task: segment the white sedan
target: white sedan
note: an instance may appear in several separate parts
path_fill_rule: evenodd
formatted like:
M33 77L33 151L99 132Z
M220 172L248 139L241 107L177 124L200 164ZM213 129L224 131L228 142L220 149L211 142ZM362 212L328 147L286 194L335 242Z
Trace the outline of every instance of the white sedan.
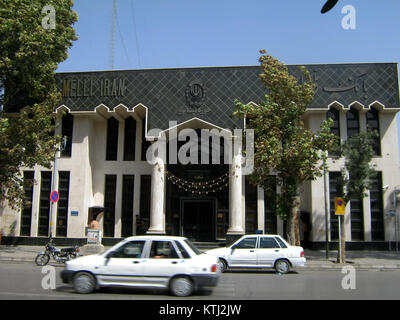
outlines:
M66 262L65 269L61 273L61 277L64 283L72 283L77 293L89 293L103 286L123 286L153 288L162 288L169 289L175 296L189 296L198 288L203 286L212 287L217 285L220 275L218 264L218 258L201 252L185 238L168 236L134 236L124 240L102 254L85 256Z
M207 250L207 254L218 256L221 273L230 268L273 268L279 273L283 274L288 273L291 267L301 267L305 266L306 260L304 256L304 251L302 247L289 245L283 238L278 235L269 235L258 234L254 235L246 235L242 237L230 246L222 248Z

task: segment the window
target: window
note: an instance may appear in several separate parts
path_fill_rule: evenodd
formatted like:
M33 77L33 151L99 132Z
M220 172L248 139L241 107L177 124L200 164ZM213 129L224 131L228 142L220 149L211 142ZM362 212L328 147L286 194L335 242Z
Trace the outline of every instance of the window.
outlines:
M124 175L123 178L122 201L122 212L121 219L122 229L121 233L122 237L127 237L133 235L133 208L134 186L134 175Z
M335 197L339 196L340 192L339 188L340 188L339 182L341 177L341 173L339 172L329 172L329 189L330 211L330 232L331 240L337 240L338 238L338 216L335 215Z
M134 161L135 159L136 134L136 121L133 117L128 117L125 121L125 125L124 146L124 161Z
M363 200L364 199L361 198L357 199L351 199L350 204L350 212L351 218L350 216L351 224L351 239L352 241L357 240L362 241L360 240L364 240L364 230L363 209Z
M280 248L279 244L278 243L274 238L270 237L261 237L260 240L260 249L267 249L276 248Z
M257 238L255 237L249 237L251 238L246 238L239 242L239 243L235 245L235 249L254 249L256 246L256 242Z
M105 175L105 182L104 205L104 214L103 227L104 237L114 237L115 213L116 193L116 189L117 175Z
M31 225L32 213L33 188L34 175L34 171L24 171L23 174L24 199L25 203L21 213L20 236L30 236Z
M57 218L56 231L56 235L60 237L67 237L68 211L69 190L70 176L70 172L66 171L59 171L59 200L57 203Z
M375 131L379 134L378 135L374 140L372 145L375 155L379 156L381 155L380 134L379 117L379 113L377 109L371 108L366 114L366 118L367 130L370 131Z
M349 138L353 136L358 134L360 130L359 121L359 114L357 110L353 108L349 108L351 109L346 113L347 123L347 137Z
M112 117L108 119L107 133L106 154L106 160L109 161L115 161L117 160L118 148L118 140L119 122L113 117Z
M184 259L188 259L192 257L190 255L187 251L179 241L175 241L175 243L177 246L181 254Z
M382 172L377 172L376 176L372 181L372 186L370 192L370 197L371 219L371 231L372 241L377 241L384 240L384 225L383 216L384 218L383 209L383 204L382 181Z
M330 129L331 133L333 133L336 137L340 138L340 114L339 110L335 109L336 108L331 107L327 113L327 118L333 120L333 125ZM333 150L329 153L332 154L333 156L337 156L339 150ZM338 142L339 146L340 144L340 139Z
M329 118L333 120L333 126L330 128L331 132L332 133L336 135L338 137L340 137L340 111L335 108L331 107L327 113L327 117L329 120Z
M50 203L50 197L51 189L52 173L48 171L41 171L41 182L39 210L39 214L38 235L41 236L49 236L49 225Z
M151 142L146 140L145 135L146 132L145 127L146 119L143 119L142 124L142 142L141 155L141 159L142 161L146 161L146 153L148 148L151 144Z
M150 211L151 189L151 175L141 175L140 178L141 178L140 193L140 217L143 221L143 227L146 231L147 230L149 226L150 215Z
M279 242L277 243L279 243L281 248L287 248L287 246L279 237L275 237L275 240Z
M72 147L73 127L73 117L69 112L62 117L62 137L66 137L66 143L64 148L61 152L61 156L66 157L71 157L72 151Z
M245 222L245 230L247 234L254 234L257 228L257 187L251 184L250 183L248 176L245 176L245 208L246 212L245 217L246 221Z
M159 258L170 259L174 259L179 258L179 257L171 241L152 241L152 243L150 253L150 258L158 259Z
M266 234L277 234L277 228L276 205L276 196L277 198L276 189L276 176L270 176L267 182L268 186L264 191L264 208L265 216L264 220L265 224L265 230L264 228Z
M145 241L130 241L117 248L114 252L112 257L115 258L141 258L142 256Z
M184 240L187 245L192 249L194 253L198 255L202 254L203 253L188 240L186 239Z

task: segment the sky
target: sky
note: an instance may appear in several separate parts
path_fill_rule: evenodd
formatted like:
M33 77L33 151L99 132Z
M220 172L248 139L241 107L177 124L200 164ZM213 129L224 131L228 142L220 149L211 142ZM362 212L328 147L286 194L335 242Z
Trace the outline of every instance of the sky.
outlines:
M335 7L324 15L319 12L327 0L249 0L245 1L231 0L117 0L117 21L115 30L114 59L112 59L112 28L113 0L75 0L74 9L79 14L79 21L74 25L78 38L69 51L69 58L59 65L58 72L106 70L169 68L213 66L231 66L258 65L259 50L263 49L286 64L381 62L400 62L400 0L339 0ZM349 22L349 11L343 11L348 4L354 8L355 24L354 29L344 29L342 21ZM397 118L400 129L400 114Z

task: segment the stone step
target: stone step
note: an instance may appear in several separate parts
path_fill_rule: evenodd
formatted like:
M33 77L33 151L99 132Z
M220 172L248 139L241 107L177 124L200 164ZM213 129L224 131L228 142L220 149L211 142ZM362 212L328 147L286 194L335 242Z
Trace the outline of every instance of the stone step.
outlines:
M220 241L222 242L193 242L194 245L201 250L206 250L223 247L226 245L225 241Z

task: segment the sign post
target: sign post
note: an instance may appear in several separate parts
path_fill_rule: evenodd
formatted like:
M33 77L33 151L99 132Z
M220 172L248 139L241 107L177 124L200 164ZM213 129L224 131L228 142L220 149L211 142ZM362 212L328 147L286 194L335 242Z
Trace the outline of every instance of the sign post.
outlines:
M342 261L342 239L341 234L342 236L341 223L341 218L344 217L345 211L345 203L343 198L339 197L335 197L335 215L339 216L338 217L338 222L339 242L339 254L340 260L339 258L340 264Z
M53 206L58 202L59 198L59 193L56 191L52 191L50 195L50 202L51 200L50 209L50 218L49 216L50 224L50 228L49 232L50 234L50 238L54 237L53 236L53 225L54 227L53 218Z

